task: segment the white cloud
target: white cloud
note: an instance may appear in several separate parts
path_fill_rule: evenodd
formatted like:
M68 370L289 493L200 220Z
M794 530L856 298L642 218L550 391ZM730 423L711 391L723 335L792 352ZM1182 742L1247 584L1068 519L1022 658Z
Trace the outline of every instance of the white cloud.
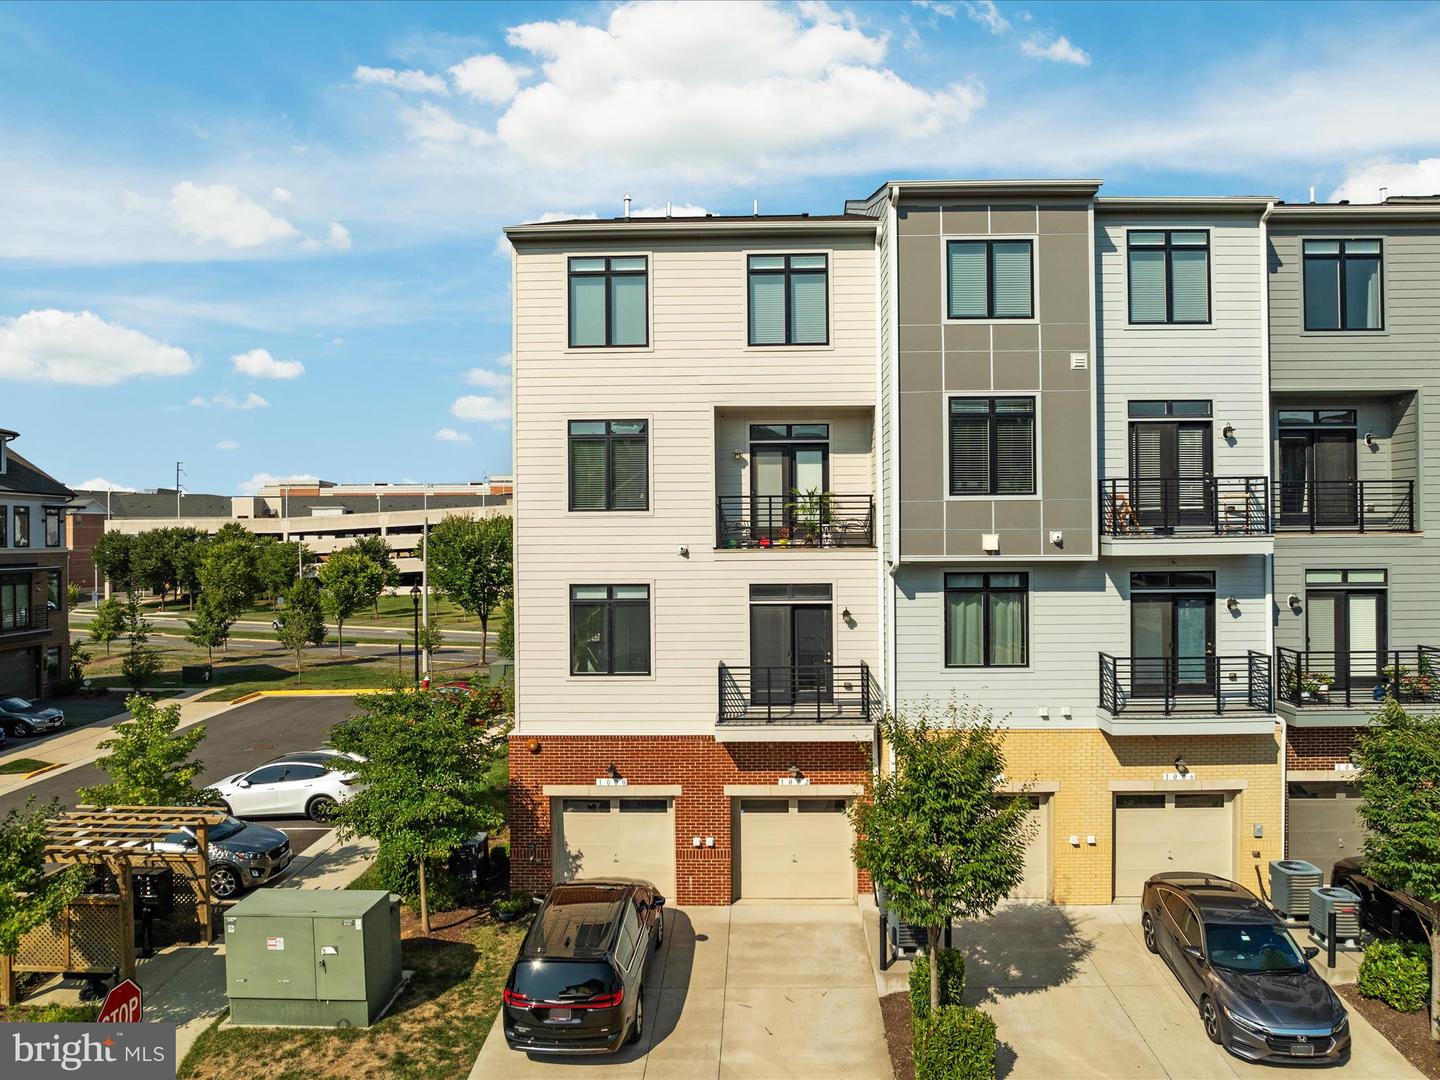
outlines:
M231 362L235 371L253 378L285 380L297 378L304 374L304 364L297 360L281 360L274 357L266 349L257 348L231 357Z
M211 397L197 396L191 398L189 404L193 407L205 408L215 407L233 410L248 411L261 408L268 408L270 404L267 399L253 392L247 393L243 399L239 399L227 392L222 392Z
M101 476L97 476L77 484L69 485L76 490L126 492L136 492L135 488L113 482Z
M346 338L337 336L331 340L330 344L334 347L343 347L346 343Z
M438 441L457 444L467 444L472 441L471 436L449 427L442 427L435 432L433 438Z
M497 371L476 367L468 370L463 376L463 381L470 385L495 390L508 390L511 382L511 374L507 371Z
M1011 25L1000 12L994 0L962 0L963 8L971 19L983 26L991 33L997 35L1005 33L1011 29Z
M668 206L669 215L673 217L705 217L709 212L706 208L701 206L681 203ZM650 218L667 216L667 207L663 205L656 205L632 211L632 217Z
M49 382L75 385L110 386L138 376L173 376L191 373L197 365L185 349L159 342L139 331L102 319L89 311L73 312L50 309L31 311L17 317L0 317L0 378L32 382Z
M518 91L520 79L529 74L529 69L513 66L501 57L493 54L473 55L448 69L458 92L478 102L489 104L503 104L511 100Z
M494 142L493 135L482 127L462 121L447 109L430 102L425 102L417 107L403 110L400 115L411 139L431 147L480 147Z
M293 199L293 194L287 189L277 186L272 190L271 199L274 202L286 204L290 203Z
M497 357L497 362L500 366L507 367L513 367L513 353L507 352Z
M954 18L957 10L955 4L936 0L911 0L915 6L946 18Z
M339 222L331 222L328 229L326 243L332 248L339 250L347 250L351 247L352 239L349 230Z
M215 449L222 451L234 451L239 449L239 443L232 440L223 440L215 444Z
M451 407L451 413L458 419L474 422L501 423L508 422L511 416L510 402L486 395L466 395L455 400Z
M1029 57L1079 66L1090 66L1091 57L1082 49L1074 45L1063 35L1047 41L1044 37L1038 35L1021 42L1021 51Z
M419 70L400 70L359 65L352 74L357 83L377 85L404 92L433 94L443 96L448 95L449 89L443 77Z
M1357 203L1381 202L1384 197L1403 195L1440 195L1440 158L1425 158L1413 162L1397 161L1373 162L1351 170L1330 196L1331 201L1347 200Z
M281 484L316 484L320 478L313 474L298 474L278 475L261 472L256 474L237 485L242 494L254 495L267 486Z
M299 233L290 222L272 213L231 185L221 184L202 186L189 181L183 181L174 187L170 201L171 221L177 231L202 243L215 241L231 248L251 248L277 240L295 237Z

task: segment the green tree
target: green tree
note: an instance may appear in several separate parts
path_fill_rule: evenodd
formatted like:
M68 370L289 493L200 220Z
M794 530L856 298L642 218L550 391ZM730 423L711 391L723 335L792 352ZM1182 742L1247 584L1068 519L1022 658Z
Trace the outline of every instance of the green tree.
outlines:
M285 592L286 606L278 621L276 639L295 655L297 682L302 674L303 649L308 645L323 645L327 634L319 588L313 578L302 577Z
M99 571L116 588L128 589L131 576L131 561L134 545L134 537L120 532L106 531L99 537L91 554L92 560Z
M258 545L252 535L239 528L232 530L228 524L207 545L195 571L201 592L207 597L216 611L235 618L248 607L260 588Z
M1365 869L1381 886L1405 892L1432 908L1428 934L1431 953L1430 1004L1430 1028L1432 1040L1440 1041L1440 917L1440 856L1440 715L1413 716L1392 698L1387 698L1358 740L1353 757L1358 769L1357 782L1362 801L1358 810L1366 831L1363 860Z
M36 806L32 797L23 810L12 808L0 822L0 955L14 957L24 935L55 916L80 894L85 882L84 868L76 867L54 874L48 873L45 855L50 819L62 812L57 800L45 806Z
M110 654L110 644L124 634L126 627L126 606L114 597L101 601L89 626L89 636L92 641L104 645L107 658Z
M160 670L161 662L159 651L147 643L153 626L143 617L137 592L133 589L127 593L124 633L128 640L127 651L121 662L121 670L133 691L141 692L154 681Z
M85 667L92 661L92 655L79 638L71 642L69 661L69 678L77 683L83 679Z
M295 541L279 541L273 540L261 540L257 548L257 571L260 593L270 599L273 607L275 599L283 594L299 576L302 558L309 555L303 544Z
M437 622L436 618L432 616L428 622L419 627L416 647L424 652L427 657L431 657L442 648L444 641L444 636Z
M501 656L514 659L514 599L511 595L501 602L496 612L497 626L497 651Z
M208 660L213 663L213 648L227 646L234 618L206 593L202 593L193 618L187 621L186 640L199 647L206 647Z
M82 802L102 806L185 806L208 805L215 797L213 790L196 788L195 781L205 766L192 756L207 733L201 724L177 733L181 713L177 704L162 706L144 695L133 694L125 701L132 718L114 726L112 737L98 744L107 753L94 763L111 778L108 783L80 789L77 794Z
M81 594L79 585L72 581L67 585L66 592L66 602L67 610L73 610L79 606L81 599Z
M429 579L441 593L463 610L478 617L482 630L482 663L488 662L488 626L493 610L511 595L513 579L513 519L503 516L478 518L450 515L429 530L428 545Z
M400 574L392 555L391 549L384 537L377 534L359 537L351 544L351 549L361 553L374 562L381 572L381 585L372 601L372 605L375 615L379 616L378 599L384 588L392 588L400 583Z
M146 587L160 599L159 607L163 612L170 585L176 578L175 559L175 529L159 528L135 534L131 551L130 574L132 587L137 583Z
M344 764L345 769L359 774L354 796L342 803L335 817L342 834L375 838L388 858L403 860L418 867L421 924L425 934L430 932L427 886L427 862L445 857L457 844L481 830L492 829L503 821L495 765L504 753L504 735L489 735L488 697L418 693L396 686L382 693L356 698L357 714L331 731L330 744L336 749L360 754L364 761Z
M942 929L956 919L984 917L1022 880L1028 831L1028 802L1004 790L1004 759L1001 739L989 713L972 706L961 708L953 704L938 717L928 705L907 716L887 716L881 724L884 741L894 754L894 771L873 781L867 798L855 800L851 812L857 838L853 847L857 863L887 895L887 904L903 922L927 927L929 956L938 956ZM939 963L930 963L931 1009L939 1009Z
M383 572L372 559L352 546L334 553L319 569L317 575L321 588L321 595L325 613L335 622L337 629L337 651L343 656L343 626L347 620L376 597L383 587Z
M211 540L209 534L192 527L170 529L170 555L172 578L177 594L183 593L187 596L190 610L194 610L197 592L200 588L199 569Z

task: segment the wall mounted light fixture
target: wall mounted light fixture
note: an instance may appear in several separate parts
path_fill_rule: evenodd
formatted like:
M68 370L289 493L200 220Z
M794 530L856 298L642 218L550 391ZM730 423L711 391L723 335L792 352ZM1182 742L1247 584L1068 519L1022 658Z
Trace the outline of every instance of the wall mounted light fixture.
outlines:
M621 775L615 763L611 762L606 770L609 778L613 781L618 781L621 779Z
M1174 764L1176 772L1183 776L1188 775L1190 771L1188 764L1181 755L1177 755Z
M1300 607L1301 599L1298 594L1290 593L1286 599L1286 603L1292 610L1296 610Z
M1238 598L1234 596L1230 596L1226 602L1226 608L1232 612L1238 612L1240 608Z
M1378 445L1376 437L1373 431L1367 431L1364 436L1364 441L1367 447L1373 449L1377 448Z
M1234 437L1236 430L1233 424L1227 423L1222 430L1222 436L1227 439L1230 439Z

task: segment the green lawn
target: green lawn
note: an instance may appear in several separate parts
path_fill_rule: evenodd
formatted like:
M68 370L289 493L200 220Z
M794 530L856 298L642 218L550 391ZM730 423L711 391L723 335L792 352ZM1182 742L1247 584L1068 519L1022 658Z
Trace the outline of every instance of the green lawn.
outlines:
M32 758L21 758L0 763L0 775L25 774L45 767L52 763Z
M388 595L380 597L378 616L374 609L366 609L356 613L349 622L359 625L409 628L413 626L414 619L413 602L408 595ZM439 626L479 631L479 620L466 614L445 598L432 594L429 601L429 613ZM247 621L271 621L276 615L268 602L262 602L241 613L239 619Z
M99 1003L89 1004L34 1006L19 1005L8 1008L0 1007L0 1023L27 1022L50 1023L86 1023L93 1022L99 1010Z

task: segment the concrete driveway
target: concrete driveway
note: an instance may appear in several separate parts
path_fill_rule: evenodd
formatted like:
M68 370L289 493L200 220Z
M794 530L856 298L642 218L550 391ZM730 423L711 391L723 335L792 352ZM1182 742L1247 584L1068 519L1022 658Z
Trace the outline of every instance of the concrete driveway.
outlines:
M1294 1076L1298 1068L1250 1065L1207 1041L1195 1007L1164 961L1144 950L1136 905L1098 907L1015 906L1001 909L990 920L956 927L954 945L967 955L967 1000L982 1007L996 1019L1000 1041L999 1075L1014 1080L1097 1077L1196 1080L1212 1078ZM1352 1010L1353 1057L1344 1069L1324 1069L1322 1075L1389 1080L1420 1076L1384 1038Z
M703 907L666 911L666 944L652 960L646 979L647 1033L641 1045L610 1058L533 1058L507 1049L498 1017L470 1075L474 1080L560 1076L577 1070L597 1077L654 1080L796 1080L822 1077L832 1080L893 1080L859 909L851 905L740 905L732 907Z

